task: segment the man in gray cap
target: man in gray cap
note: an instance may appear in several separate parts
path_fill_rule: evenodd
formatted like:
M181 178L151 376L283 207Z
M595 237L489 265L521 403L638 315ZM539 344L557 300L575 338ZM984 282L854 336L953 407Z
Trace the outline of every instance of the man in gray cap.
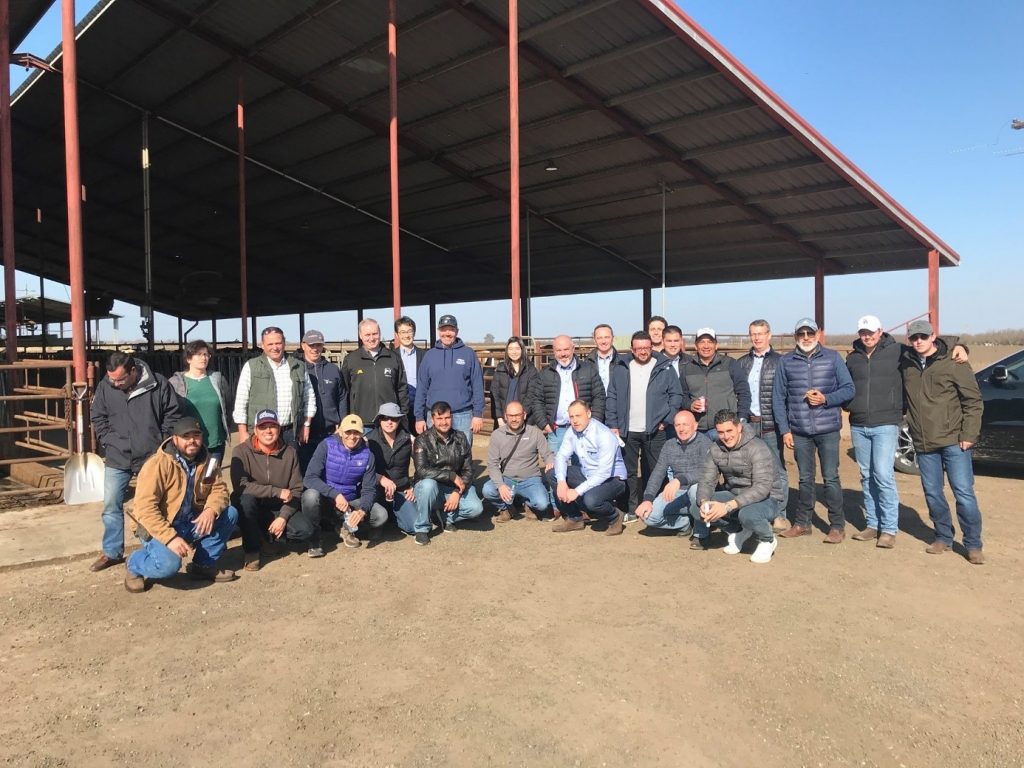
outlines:
M450 314L444 314L438 320L438 339L433 348L427 351L417 373L417 385L415 401L416 431L421 434L430 426L429 417L433 405L443 401L450 405L452 414L452 427L466 435L471 448L474 434L478 433L483 426L484 388L482 370L474 350L466 345L458 336L458 326L456 318Z
M842 491L838 472L840 431L842 424L842 407L854 397L855 388L848 369L838 353L821 345L818 325L812 318L803 318L795 324L794 335L797 347L779 360L773 385L773 413L785 446L794 451L799 473L799 497L792 527L778 535L784 538L793 538L810 534L815 500L816 453L820 463L829 518L829 532L823 542L831 544L841 543L845 538L845 521Z
M304 472L317 445L329 435L333 434L344 416L348 414L348 395L345 383L338 366L324 357L325 341L323 333L318 330L307 330L303 336L301 342L301 352L295 356L304 362L306 370L316 400L316 412L312 418L308 442L298 445L297 454L300 471Z

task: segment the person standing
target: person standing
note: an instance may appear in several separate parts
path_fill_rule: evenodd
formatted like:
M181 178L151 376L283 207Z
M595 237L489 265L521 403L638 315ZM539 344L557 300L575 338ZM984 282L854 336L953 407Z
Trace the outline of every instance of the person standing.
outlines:
M750 414L751 392L745 375L736 360L718 352L718 344L715 329L708 327L698 329L696 336L696 355L681 365L682 377L682 407L691 410L698 419L698 428L713 439L717 439L713 416L721 409L737 412L741 420L746 421Z
M358 324L360 346L348 354L342 362L341 370L349 397L348 413L358 416L365 425L372 425L381 405L387 402L395 402L406 412L409 403L404 364L399 359L398 353L382 344L379 324L373 318L366 318Z
M417 421L416 426L417 433L422 434L430 425L434 405L439 402L446 402L451 409L453 428L464 434L471 449L473 442L473 435L479 433L483 426L484 388L482 368L473 349L466 346L458 335L457 318L447 313L438 320L438 339L434 347L427 351L420 366L415 408Z
M614 333L612 327L607 324L598 324L593 331L593 338L596 348L586 357L597 366L606 394L610 383L610 372L613 364L621 357L614 346Z
M328 436L335 432L339 423L348 412L348 392L339 367L324 357L325 341L323 333L318 330L308 330L302 337L300 352L296 357L303 362L316 402L316 412L313 416L308 440L303 444L298 446L297 453L300 471L304 472L317 445Z
M415 344L416 322L408 316L403 316L394 321L395 336L392 343L392 347L398 354L403 366L406 380L408 405L407 414L407 426L409 431L415 429L416 420L414 410L416 390L418 379L418 369L427 350Z
M543 420L535 403L538 398L540 383L540 373L528 358L525 344L519 336L511 336L506 344L505 359L497 364L492 377L491 390L491 400L492 416L499 428L505 425L503 415L508 403L516 401L526 410L526 421L543 429Z
M605 417L606 393L597 365L588 359L576 359L574 341L568 335L558 335L553 340L553 361L541 371L541 384L538 402L544 425L543 430L547 437L552 453L557 453L561 443L570 428L568 408L573 401L578 399L587 403L593 418L602 421Z
M224 392L225 385L221 373L207 371L213 353L205 341L195 339L184 346L184 356L187 370L174 373L168 382L180 399L179 404L184 415L193 416L202 425L205 450L219 462L223 461L226 444L230 436L230 429L227 417L228 412Z
M647 327L647 332L651 339L653 352L660 356L664 350L663 334L668 324L666 318L659 316L652 316L648 322Z

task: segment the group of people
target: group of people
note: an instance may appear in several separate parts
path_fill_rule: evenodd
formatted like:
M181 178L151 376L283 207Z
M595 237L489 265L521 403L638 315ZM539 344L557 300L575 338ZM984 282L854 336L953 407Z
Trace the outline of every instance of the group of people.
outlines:
M268 326L261 334L262 354L248 361L241 371L230 414L221 376L208 370L212 350L201 340L185 345L186 368L167 381L139 359L118 351L110 355L90 413L106 458L103 552L91 567L96 571L124 562L124 502L130 478L138 476L132 524L143 545L127 559L125 588L134 593L178 571L183 557L192 556L187 572L195 578L229 582L236 574L216 566L236 523L242 530L245 570L256 570L287 540L301 542L310 557L323 557L323 533L332 531L345 546L355 548L377 536L389 518L420 545L429 544L432 527L451 533L459 522L482 515L484 499L496 507L495 521L553 516L555 533L592 528L614 536L633 521L691 538L690 549L707 550L714 526L726 532L725 554L738 554L753 537L752 562L769 563L780 538L810 535L819 461L830 526L824 542L839 545L847 533L838 465L841 410L847 408L863 489L866 527L852 538L892 549L899 525L893 464L899 427L906 414L937 539L925 550L936 555L950 549L954 532L942 485L948 476L970 563L985 562L969 452L980 431L982 401L963 348L937 337L927 320L910 323L907 345L899 344L871 314L860 318L858 336L846 358L822 345L816 321L803 317L794 327L795 349L782 355L773 348L771 328L765 319L749 323L750 351L737 359L720 352L715 329L700 327L688 354L681 329L657 316L631 337L629 352L615 350L613 329L605 323L594 328L594 351L582 358L566 334L553 339L553 361L538 370L521 338L512 336L494 372L490 393L494 421L481 500L473 486L472 443L483 424L484 380L477 354L460 340L456 318L445 314L438 322L438 342L428 350L416 347L414 321L400 317L391 346L384 345L376 320L359 322L359 346L337 366L325 358L323 333L306 331L298 355L287 356L282 329ZM798 496L790 523L784 447L793 451L799 472ZM230 492L219 471L233 421L239 434L230 465Z

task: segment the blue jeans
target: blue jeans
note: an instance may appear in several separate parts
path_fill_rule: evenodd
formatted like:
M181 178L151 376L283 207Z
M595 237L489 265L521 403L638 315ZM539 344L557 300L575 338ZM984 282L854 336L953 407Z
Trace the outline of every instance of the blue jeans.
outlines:
M626 489L625 479L612 476L600 484L586 491L573 502L566 503L556 500L557 506L563 516L569 519L579 519L585 511L591 518L599 518L607 522L613 521L619 513L614 504ZM585 481L586 477L578 465L568 465L566 476L566 482L570 489L574 489ZM554 494L557 485L554 468L546 473L545 479Z
M682 488L676 492L675 497L672 502L665 502L661 493L654 499L652 511L644 522L646 526L650 527L677 531L683 534L691 528L691 508L697 503L695 498L697 485L693 484L687 488Z
M898 430L897 425L882 425L873 427L861 426L851 426L851 435L856 458L859 465L867 528L895 535L898 529L898 508L899 500L895 480L894 460L896 453Z
M429 533L432 528L429 517L429 512L424 514L421 519L419 507L415 502L411 502L400 492L396 490L392 504L396 523L400 529L407 533L412 534L422 532Z
M553 454L557 454L565 436L571 427L565 426L561 426L546 435L549 448Z
M952 545L954 534L948 503L945 499L943 473L947 477L955 498L957 518L960 524L964 546L968 549L982 549L982 520L974 489L972 450L962 450L957 443L932 452L918 453L917 457L921 472L922 486L937 539L948 545Z
M461 431L467 438L471 449L473 444L472 420L473 416L471 407L456 411L452 410L452 429ZM432 427L432 415L428 412L426 419L426 425L428 429Z
M453 484L438 482L432 479L426 478L416 483L414 488L416 510L415 531L421 531L420 525L426 524L425 530L430 531L430 512L435 511L444 516L449 524L478 517L482 514L483 505L473 486L469 486L460 498L458 508L450 512L443 512L446 497L456 488Z
M788 474L786 470L782 439L774 427L769 431L759 431L759 435L769 448L778 462L779 477L783 493L783 498L779 505L779 517L787 518L787 509L790 490ZM755 424L755 427L760 427L760 424Z
M234 507L228 506L216 520L210 533L202 537L196 537L193 523L175 524L175 531L179 536L195 546L194 564L205 567L213 567L217 562L224 551L238 519L238 514ZM162 543L154 539L149 539L140 549L132 553L128 559L127 569L136 575L151 579L167 578L177 573L181 565L181 558Z
M513 490L513 501L518 498L524 500L534 512L546 512L550 507L548 490L540 475L520 480L504 476L502 481ZM500 510L507 509L508 505L501 498L497 487L490 478L483 487L482 491L484 499L492 503Z
M770 542L774 540L772 523L778 511L778 503L770 498L746 505L724 516L712 524L726 531L735 531L737 523L742 530L751 532L758 542ZM695 503L692 509L694 524L694 535L698 538L707 538L710 532L709 526L701 517ZM715 492L710 499L719 502L727 502L737 497L730 490Z
M119 559L124 555L124 515L123 506L125 497L132 475L131 470L119 469L106 466L104 472L104 504L102 512L102 521L104 530L102 540L102 551L108 558Z
M799 472L799 494L797 510L794 515L794 524L810 528L816 497L815 489L816 453L821 465L821 471L824 487L824 499L828 512L830 528L842 530L845 526L842 491L838 472L840 432L837 431L814 435L802 435L793 433L794 449Z

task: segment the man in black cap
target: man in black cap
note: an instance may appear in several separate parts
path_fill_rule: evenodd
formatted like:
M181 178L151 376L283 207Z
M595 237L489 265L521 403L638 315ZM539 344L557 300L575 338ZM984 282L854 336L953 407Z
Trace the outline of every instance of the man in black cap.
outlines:
M349 395L348 412L359 416L364 424L371 425L381 405L387 402L395 402L406 411L408 407L408 395L404 367L396 352L382 344L379 324L373 318L366 318L358 324L360 346L348 354L343 361L341 369Z
M306 372L313 390L316 403L316 412L312 418L308 441L298 446L297 452L300 469L303 473L317 445L327 436L333 434L341 420L348 412L348 392L339 367L324 357L325 341L323 333L318 330L307 330L301 341L301 353L297 355L305 364Z
M484 388L482 370L474 350L466 345L458 336L458 326L455 316L446 313L438 320L438 340L424 357L417 373L417 387L415 403L417 433L423 433L430 425L430 412L435 403L444 402L450 405L452 416L452 427L465 434L471 448L474 434L478 433L483 426Z

